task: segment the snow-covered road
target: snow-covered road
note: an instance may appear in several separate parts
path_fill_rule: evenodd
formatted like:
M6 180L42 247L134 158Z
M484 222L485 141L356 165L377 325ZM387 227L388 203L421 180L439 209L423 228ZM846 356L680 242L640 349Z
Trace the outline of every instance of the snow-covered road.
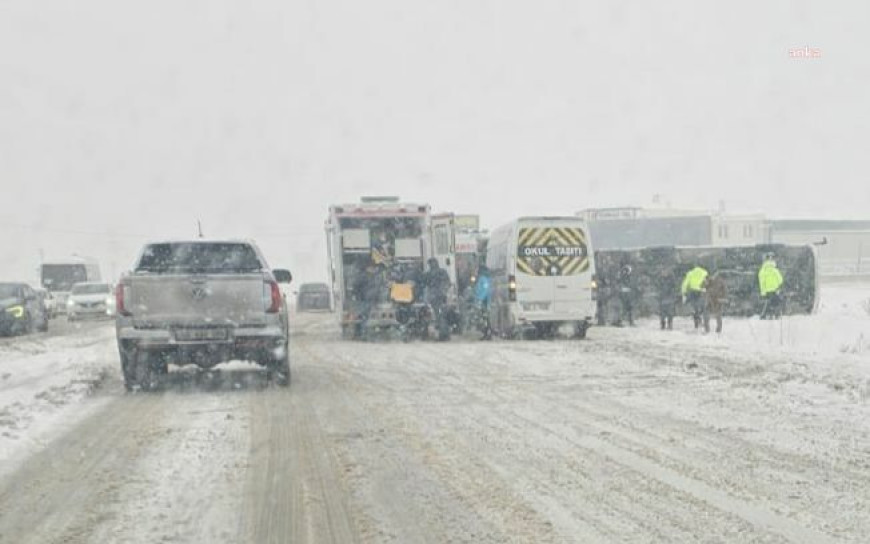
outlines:
M161 394L125 395L119 380L110 327L99 327L78 335L0 347L0 477L0 542L440 542L866 542L870 527L870 353L863 338L870 338L870 288L840 285L825 291L820 315L776 321L727 320L723 337L698 335L685 329L662 334L650 321L635 329L593 329L589 341L363 344L338 341L329 316L297 316L294 337L294 383L288 391L267 386L260 371L240 363L214 374L174 373Z

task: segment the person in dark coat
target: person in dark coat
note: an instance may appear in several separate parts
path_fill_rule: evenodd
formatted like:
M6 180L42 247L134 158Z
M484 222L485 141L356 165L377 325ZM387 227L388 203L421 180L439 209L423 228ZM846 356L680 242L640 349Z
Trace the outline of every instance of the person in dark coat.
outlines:
M616 292L618 299L618 315L617 319L614 323L615 326L622 326L624 319L627 320L629 326L634 326L633 314L634 306L635 288L632 267L627 264L622 266L617 276L616 283Z
M607 308L609 297L609 283L603 275L595 275L596 289L596 318L598 326L605 326L607 321Z
M719 273L715 272L706 279L706 300L707 312L704 318L704 326L706 332L710 333L710 316L714 317L716 321L716 333L722 333L722 320L723 312L727 299L727 286L724 280Z
M429 269L425 275L425 285L426 301L435 309L439 309L446 304L451 283L450 277L447 271L441 268L437 259L433 257L428 260Z
M655 281L656 295L659 307L660 325L662 330L672 330L674 317L676 313L676 307L679 296L679 288L676 273L672 267L662 267Z
M430 258L428 262L429 268L426 274L425 284L426 282L425 292L426 302L430 305L435 325L438 331L438 337L440 341L449 340L451 331L456 325L456 314L448 311L447 303L451 284L451 280L448 272L441 268L436 258Z
M354 284L354 295L358 304L358 315L355 330L354 337L359 338L363 336L372 311L376 306L382 302L387 293L388 288L385 275L386 269L383 265L377 266L372 264L365 268L364 273L358 275Z

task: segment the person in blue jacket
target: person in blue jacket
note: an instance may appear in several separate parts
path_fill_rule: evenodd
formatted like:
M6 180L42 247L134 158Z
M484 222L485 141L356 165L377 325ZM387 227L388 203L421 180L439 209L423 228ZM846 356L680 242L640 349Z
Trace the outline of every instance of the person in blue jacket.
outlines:
M483 334L482 340L489 340L492 336L492 332L489 317L489 308L492 295L492 280L488 268L484 265L480 265L477 275L477 278L474 289L474 299L481 317L481 331Z

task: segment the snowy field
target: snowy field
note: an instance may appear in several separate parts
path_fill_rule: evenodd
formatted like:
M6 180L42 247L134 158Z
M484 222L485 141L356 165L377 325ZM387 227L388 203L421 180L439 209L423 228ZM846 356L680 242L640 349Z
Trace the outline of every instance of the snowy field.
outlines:
M867 542L870 521L870 285L826 285L818 314L769 322L728 318L722 335L696 333L685 318L670 332L659 331L657 322L645 321L635 328L594 328L586 341L479 342L470 337L449 343L369 344L341 342L329 315L298 315L294 321L294 382L289 391L269 387L259 371L239 362L217 373L175 372L161 394L129 395L122 391L111 325L98 325L73 334L5 339L0 351L0 542L802 542Z

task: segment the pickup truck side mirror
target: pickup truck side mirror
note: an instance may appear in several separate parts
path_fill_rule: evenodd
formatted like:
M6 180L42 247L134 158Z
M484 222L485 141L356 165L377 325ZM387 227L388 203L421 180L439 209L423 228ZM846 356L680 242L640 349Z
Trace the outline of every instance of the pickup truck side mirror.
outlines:
M274 269L273 272L276 282L281 283L288 284L292 282L292 275L290 271L285 269Z

